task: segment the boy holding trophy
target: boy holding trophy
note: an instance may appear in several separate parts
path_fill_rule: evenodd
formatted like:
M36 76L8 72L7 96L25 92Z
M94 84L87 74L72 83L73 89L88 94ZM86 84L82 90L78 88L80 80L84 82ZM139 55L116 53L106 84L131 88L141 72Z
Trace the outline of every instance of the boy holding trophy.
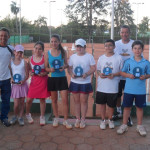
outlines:
M100 111L101 117L100 128L102 129L106 129L106 107L106 103L108 107L108 120L109 128L113 129L114 127L114 123L112 119L113 114L114 112L114 108L116 107L118 92L118 86L120 78L119 79L121 69L123 65L123 61L120 55L118 55L114 53L115 43L113 40L110 39L105 41L104 46L105 50L105 54L99 57L97 65L97 69L98 77L97 86L96 103L99 104L100 104Z

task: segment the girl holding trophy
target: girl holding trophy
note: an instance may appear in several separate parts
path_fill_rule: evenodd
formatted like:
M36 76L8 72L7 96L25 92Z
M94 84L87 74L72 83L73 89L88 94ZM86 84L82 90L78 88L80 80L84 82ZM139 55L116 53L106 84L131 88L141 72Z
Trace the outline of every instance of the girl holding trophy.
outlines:
M28 86L26 81L28 78L28 66L26 62L22 57L23 56L24 48L22 45L16 45L14 53L14 57L15 56L11 61L10 67L11 65L12 79L11 77L12 87L11 98L15 99L14 100L14 115L10 121L10 124L15 124L18 120L19 125L23 126L24 125L24 121L22 115L23 117L24 109L24 102L25 98L27 95L28 90Z
M30 59L29 61L30 65L30 75L32 76L31 81L29 88L28 96L26 104L26 117L29 123L32 124L33 122L33 120L30 113L30 109L32 104L33 99L35 98L40 99L40 107L41 111L40 122L40 126L45 125L45 119L44 115L45 115L46 104L45 99L50 96L50 94L47 90L47 78L48 78L46 70L45 72L44 61L44 54L43 56L44 48L44 43L40 41L39 41L35 44L34 49L34 54Z
M59 123L58 106L57 102L58 96L58 91L60 91L61 96L63 105L64 119L63 124L67 129L71 129L72 127L72 125L68 122L67 117L68 119L68 84L66 76L65 69L68 68L67 58L67 54L63 48L61 44L59 35L55 35L57 34L53 35L52 36L50 40L51 48L46 54L45 57L45 67L47 72L49 72L48 79L48 91L51 91L52 105L53 110L55 118L54 119L53 123L53 127L57 127Z
M90 92L92 92L91 80L91 76L95 71L96 68L95 63L94 57L90 54L86 53L86 41L82 39L78 39L75 43L77 53L72 55L70 58L69 63L69 73L71 76L71 81L69 89L69 91L73 93L72 94L74 99L75 105L75 110L76 118L75 127L78 128L85 128L86 124L85 123L85 119L88 107L88 97ZM81 114L81 119L80 116L80 112Z

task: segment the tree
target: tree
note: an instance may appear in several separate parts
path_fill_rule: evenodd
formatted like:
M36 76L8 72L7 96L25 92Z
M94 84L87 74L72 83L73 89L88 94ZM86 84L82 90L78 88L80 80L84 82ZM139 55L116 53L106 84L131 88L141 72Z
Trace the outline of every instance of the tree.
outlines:
M147 17L143 17L143 18L140 24L139 25L139 34L143 35L147 33L149 30L149 23L150 19Z
M107 14L107 7L109 4L109 0L95 0L97 1L89 0L68 0L69 4L66 6L66 10L65 11L67 16L70 20L71 21L78 21L76 22L81 23L87 26L88 27L89 41L91 38L93 33L92 28L92 22L94 18L93 16L99 17L100 16L104 14Z
M18 35L18 22L17 15L19 12L19 7L17 7L17 3L13 1L12 2L10 6L11 6L11 12L15 15L16 19L16 31Z
M46 26L47 28L47 24L46 20L47 18L43 16L39 16L37 20L34 21L35 27L36 25L39 29L39 41L40 39L41 30L42 26Z
M130 3L129 2L124 0L120 1L121 0L116 0L114 6L114 18L116 19L114 19L116 31L117 35L119 33L120 27L121 26L125 24L130 26L133 25L134 25L133 12L131 9Z

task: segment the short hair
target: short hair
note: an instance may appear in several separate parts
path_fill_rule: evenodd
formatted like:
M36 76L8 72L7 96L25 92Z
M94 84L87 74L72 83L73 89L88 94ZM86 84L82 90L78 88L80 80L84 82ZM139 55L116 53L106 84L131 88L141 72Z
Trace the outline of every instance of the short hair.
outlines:
M8 33L9 36L10 34L10 33L8 29L4 27L2 27L1 29L0 27L0 31L4 31Z
M122 28L127 28L130 34L130 27L127 25L123 25L120 27L120 31Z
M141 40L137 40L133 42L132 45L132 50L135 45L140 45L142 49L144 49L144 45L142 41Z
M39 44L40 45L41 45L43 52L44 50L44 43L41 41L37 41L34 46L34 47Z
M114 45L112 46L115 46L115 41L111 39L106 39L108 40L105 40L104 44L110 42Z

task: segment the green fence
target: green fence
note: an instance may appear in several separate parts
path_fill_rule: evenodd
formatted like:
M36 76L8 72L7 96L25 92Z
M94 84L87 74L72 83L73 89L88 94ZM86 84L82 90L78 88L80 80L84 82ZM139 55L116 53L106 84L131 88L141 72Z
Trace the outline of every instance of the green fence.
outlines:
M16 45L16 43L20 43L20 36L10 36L10 41L9 39L10 44ZM29 35L23 35L25 36L21 36L21 43L29 43L29 38L30 40Z

